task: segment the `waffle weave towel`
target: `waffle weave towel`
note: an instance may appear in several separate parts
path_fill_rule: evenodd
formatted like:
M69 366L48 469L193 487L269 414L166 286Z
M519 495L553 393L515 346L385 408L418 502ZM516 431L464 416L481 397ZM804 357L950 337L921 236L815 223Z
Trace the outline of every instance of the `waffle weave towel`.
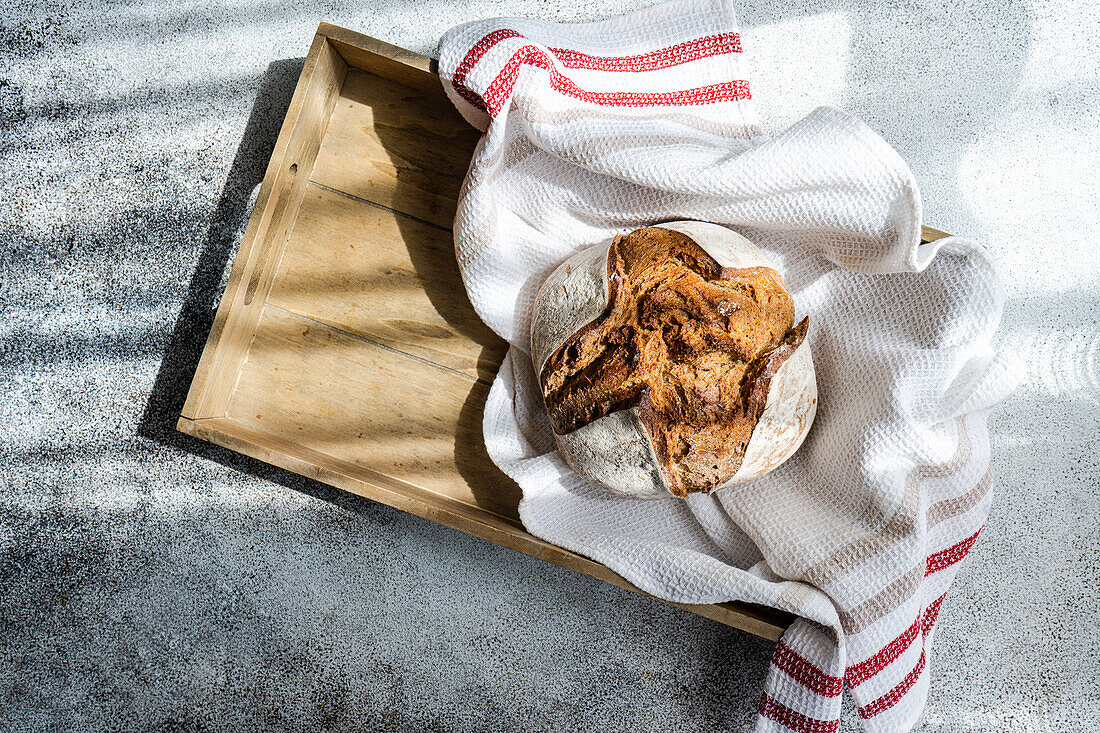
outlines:
M991 481L985 413L1014 387L1017 369L989 346L1004 300L995 270L983 248L958 236L920 245L921 204L914 178L900 157L864 123L837 109L820 108L776 137L765 137L756 122L734 12L725 1L680 0L598 23L566 25L514 18L493 18L454 27L441 38L439 72L448 94L465 118L483 132L462 191L454 229L458 262L470 298L482 319L511 344L487 401L483 433L491 458L522 487L521 518L530 533L598 560L654 596L697 605L737 599L784 609L799 616L777 646L761 697L758 731L837 731L844 686L848 686L867 731L908 731L922 712L929 682L928 657L938 612L958 565L975 541L988 511ZM800 314L810 316L810 339L819 385L819 412L805 445L785 466L760 480L705 496L642 502L606 497L570 471L557 453L528 354L528 328L533 299L543 279L572 252L640 226L688 217L731 226L765 249L780 268Z

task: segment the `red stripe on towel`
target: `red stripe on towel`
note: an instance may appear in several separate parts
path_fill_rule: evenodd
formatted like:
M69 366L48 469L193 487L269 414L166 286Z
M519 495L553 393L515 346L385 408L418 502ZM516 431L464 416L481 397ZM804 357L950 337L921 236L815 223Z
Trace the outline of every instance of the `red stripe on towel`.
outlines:
M485 106L480 97L466 87L465 82L468 74L481 58L496 44L505 39L522 35L517 31L505 28L496 30L479 40L467 53L457 68L453 77L452 83L457 93L474 106L485 112Z
M672 92L595 92L583 89L555 69L549 57L535 46L526 46L516 51L497 77L488 88L484 96L488 113L495 117L515 85L520 68L527 63L548 71L552 88L561 93L583 101L606 106L675 106L701 104L747 99L751 98L747 80L735 80L687 90Z
M800 684L818 694L827 697L834 697L841 694L843 689L843 679L823 672L808 660L780 641L772 658L772 664L786 673Z
M844 679L850 687L854 688L872 678L901 656L917 638L927 636L935 622L946 593L927 607L905 631L870 658L847 669ZM797 662L788 660L784 649L791 654L796 654L780 642L773 657L773 664L812 691L829 696L820 689L832 689L827 680L834 679L801 656L797 657ZM964 540L944 550L934 553L926 558L926 570L925 577L961 561L972 547L981 531L981 527L977 532Z
M873 717L895 705L912 687L919 678L926 665L927 657L925 651L922 649L920 658L912 671L896 686L886 694L865 706L859 708L859 716L865 719Z
M567 68L580 68L604 71L642 72L667 68L703 58L730 53L740 53L742 49L740 35L736 33L723 33L703 37L654 51L630 56L609 57L597 56L562 48L549 48L555 57Z
M944 593L920 614L909 628L873 656L862 662L848 668L845 679L850 687L854 688L876 675L903 654L919 635L926 636L934 623L946 594Z
M848 668L845 678L850 687L854 688L873 677L895 660L909 647L919 634L921 629L922 616L918 616L914 623L899 636L881 649L878 653L864 661Z
M491 48L505 39L522 36L519 32L511 29L499 29L482 38L467 53L455 71L452 84L459 95L472 105L495 116L514 86L520 68L525 62L550 71L552 89L581 100L607 106L662 106L700 104L751 98L747 80L735 80L677 92L596 92L583 89L556 70L547 54L534 46L525 46L516 51L487 89L483 99L467 87L465 82L469 73ZM709 56L741 51L740 36L736 34L718 34L638 55L619 57L599 57L563 49L550 49L565 67L615 71L644 71L670 67Z
M759 713L797 733L834 733L839 730L839 720L821 720L808 717L780 703L765 692L762 697Z
M958 563L966 556L974 544L982 528L980 528L974 534L949 548L929 556L926 561L926 568L925 577Z
M919 678L926 665L927 659L926 650L922 648L921 655L917 663L907 676L897 685L886 694L865 706L859 708L859 713L862 718L870 718L893 706L907 693ZM925 611L920 621L922 635L922 639L929 635L938 617L946 593L932 603Z

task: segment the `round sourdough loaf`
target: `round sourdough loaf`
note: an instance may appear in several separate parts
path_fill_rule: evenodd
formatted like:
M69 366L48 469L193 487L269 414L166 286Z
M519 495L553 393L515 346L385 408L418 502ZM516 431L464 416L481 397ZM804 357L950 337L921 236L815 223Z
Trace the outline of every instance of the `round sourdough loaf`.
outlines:
M679 221L636 230L574 254L548 277L536 298L531 331L531 355L560 452L573 471L615 495L637 498L681 497L744 483L776 468L791 456L804 440L816 412L817 394L814 370L806 335L807 319L795 324L793 302L774 263L747 239L724 227L707 222Z

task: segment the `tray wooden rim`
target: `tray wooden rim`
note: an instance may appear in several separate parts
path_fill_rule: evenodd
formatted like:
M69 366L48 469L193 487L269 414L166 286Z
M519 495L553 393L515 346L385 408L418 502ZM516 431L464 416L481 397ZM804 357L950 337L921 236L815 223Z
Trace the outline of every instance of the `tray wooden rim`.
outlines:
M291 227L337 95L349 68L362 70L425 92L443 94L434 59L323 21L317 29L275 146L202 355L176 427L181 432L537 558L777 642L795 616L774 609L736 602L703 605L668 602L640 590L604 565L532 536L512 519L429 492L396 478L347 463L302 445L239 425L223 413L235 383L224 378L227 366L245 358L273 276L271 261L280 257L279 242ZM922 241L930 241L950 235L924 226Z

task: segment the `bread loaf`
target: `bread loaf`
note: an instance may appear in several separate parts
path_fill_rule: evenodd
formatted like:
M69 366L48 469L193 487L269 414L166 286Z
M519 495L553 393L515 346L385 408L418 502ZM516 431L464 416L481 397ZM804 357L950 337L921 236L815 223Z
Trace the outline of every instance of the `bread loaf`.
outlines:
M796 324L794 303L776 267L760 249L727 228L693 220L643 228L577 253L548 276L537 297L532 321L531 352L546 407L562 457L579 474L604 489L620 496L647 498L711 491L753 479L779 466L800 446L815 416L817 398L812 359L806 342L807 318Z

